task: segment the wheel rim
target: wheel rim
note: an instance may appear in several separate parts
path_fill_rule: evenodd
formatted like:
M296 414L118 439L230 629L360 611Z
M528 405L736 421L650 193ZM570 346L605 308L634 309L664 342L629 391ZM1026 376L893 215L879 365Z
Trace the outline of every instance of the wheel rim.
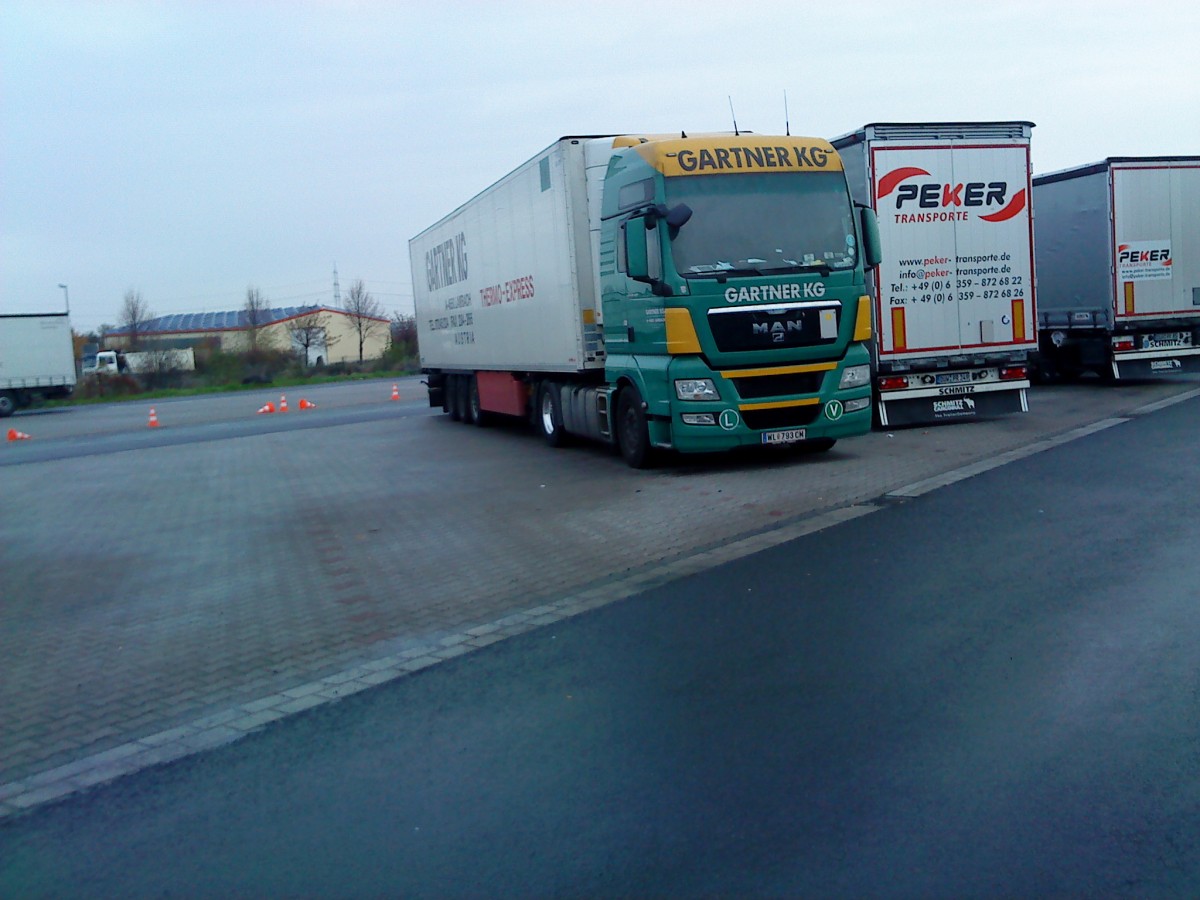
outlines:
M553 398L551 397L550 392L547 390L543 392L541 407L541 421L543 430L545 434L549 435L555 433L555 428Z

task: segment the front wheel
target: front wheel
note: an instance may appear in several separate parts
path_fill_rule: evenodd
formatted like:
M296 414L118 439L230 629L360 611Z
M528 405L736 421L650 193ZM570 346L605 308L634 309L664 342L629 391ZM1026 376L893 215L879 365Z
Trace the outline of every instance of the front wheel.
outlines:
M623 388L619 395L617 407L617 432L619 448L622 456L630 467L638 469L645 468L651 465L653 460L653 450L650 444L645 406L640 394L634 386Z

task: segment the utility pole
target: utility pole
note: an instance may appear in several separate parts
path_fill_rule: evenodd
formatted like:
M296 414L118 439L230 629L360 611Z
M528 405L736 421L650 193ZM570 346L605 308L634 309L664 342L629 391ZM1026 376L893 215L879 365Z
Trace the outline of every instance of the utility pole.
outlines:
M61 283L57 286L64 291L64 293L66 312L69 316L69 296L68 285Z
M333 269L333 290L334 302L333 304L335 308L340 308L340 292L336 262Z

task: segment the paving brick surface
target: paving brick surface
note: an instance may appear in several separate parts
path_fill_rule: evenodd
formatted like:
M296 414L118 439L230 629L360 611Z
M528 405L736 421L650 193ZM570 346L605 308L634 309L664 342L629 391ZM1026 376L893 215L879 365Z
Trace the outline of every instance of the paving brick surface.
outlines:
M0 813L18 811L141 767L228 742L271 722L607 602L795 534L799 523L828 510L854 510L894 491L1195 390L1195 379L1112 387L1088 383L1033 391L1030 413L987 422L881 432L843 442L821 457L780 454L681 461L649 472L634 472L597 446L552 450L518 427L476 429L412 409L357 423L214 440L200 429L221 418L175 401L177 415L193 417L198 439L175 445L0 466ZM113 431L98 407L80 418L86 428ZM74 440L65 412L55 419L60 441ZM112 409L110 417L135 419L128 409Z

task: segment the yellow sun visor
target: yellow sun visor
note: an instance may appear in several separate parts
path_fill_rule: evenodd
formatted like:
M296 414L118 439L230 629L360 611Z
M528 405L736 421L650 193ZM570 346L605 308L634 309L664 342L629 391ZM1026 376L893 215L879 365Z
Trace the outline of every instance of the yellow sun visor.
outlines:
M666 176L778 172L841 171L843 167L839 155L827 141L817 138L744 134L740 135L707 135L690 138L655 139L637 143L629 142L645 161Z

